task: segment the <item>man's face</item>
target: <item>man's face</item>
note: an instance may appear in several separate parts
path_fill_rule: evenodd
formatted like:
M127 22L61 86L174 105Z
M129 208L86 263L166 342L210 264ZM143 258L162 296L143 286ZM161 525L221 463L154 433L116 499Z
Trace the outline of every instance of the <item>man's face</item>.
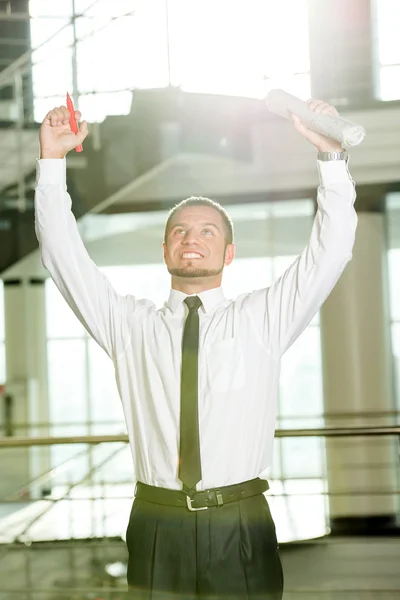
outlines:
M178 210L172 218L164 245L164 259L170 274L176 277L194 278L222 276L223 267L231 263L234 256L234 245L226 243L226 232L222 215L215 208L201 205L191 205Z

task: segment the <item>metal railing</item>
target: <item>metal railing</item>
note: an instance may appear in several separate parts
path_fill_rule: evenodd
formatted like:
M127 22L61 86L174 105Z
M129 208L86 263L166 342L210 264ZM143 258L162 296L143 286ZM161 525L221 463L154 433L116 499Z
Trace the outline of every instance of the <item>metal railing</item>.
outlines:
M279 438L290 437L349 437L372 436L389 436L400 435L400 425L393 426L365 426L343 427L318 428L304 429L279 429L275 431L275 437ZM10 438L0 438L0 448L20 447L43 446L63 444L99 444L103 443L124 442L129 442L127 434L111 435L91 435L69 436L56 436L30 437L18 436Z

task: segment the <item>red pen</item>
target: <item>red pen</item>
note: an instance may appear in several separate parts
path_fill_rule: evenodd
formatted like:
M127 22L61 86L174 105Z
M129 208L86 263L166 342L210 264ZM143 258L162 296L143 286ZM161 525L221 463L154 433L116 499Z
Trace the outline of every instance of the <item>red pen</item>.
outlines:
M66 99L67 107L70 114L70 125L71 131L77 134L79 131L78 125L76 121L75 114L75 110L73 105L72 100L68 92L67 91ZM81 144L75 148L76 152L82 152L83 148Z

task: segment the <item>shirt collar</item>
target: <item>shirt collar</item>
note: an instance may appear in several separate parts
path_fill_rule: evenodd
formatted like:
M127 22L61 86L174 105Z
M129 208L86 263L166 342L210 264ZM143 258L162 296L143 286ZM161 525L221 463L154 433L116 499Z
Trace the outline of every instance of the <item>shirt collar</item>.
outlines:
M202 308L206 313L211 311L218 305L225 301L225 297L221 286L192 295L198 295L202 302ZM188 295L178 290L171 289L167 305L174 314Z

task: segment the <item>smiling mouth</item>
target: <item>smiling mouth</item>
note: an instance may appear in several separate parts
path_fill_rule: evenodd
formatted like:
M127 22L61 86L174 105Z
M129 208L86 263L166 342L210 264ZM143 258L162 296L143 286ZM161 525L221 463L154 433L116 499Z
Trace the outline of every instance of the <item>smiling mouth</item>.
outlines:
M204 257L200 254L195 252L186 252L182 254L182 258L185 259L200 259Z

